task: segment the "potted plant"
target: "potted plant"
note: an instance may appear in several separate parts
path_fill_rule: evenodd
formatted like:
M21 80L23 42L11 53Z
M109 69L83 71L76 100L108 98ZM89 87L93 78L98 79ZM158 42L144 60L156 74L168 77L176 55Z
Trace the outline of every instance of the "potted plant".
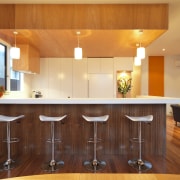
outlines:
M123 98L125 98L127 93L130 91L132 86L131 87L131 83L132 79L130 78L131 79L121 78L117 81L118 91L120 93L121 93Z
M0 97L2 97L5 92L5 90L4 86L0 85Z

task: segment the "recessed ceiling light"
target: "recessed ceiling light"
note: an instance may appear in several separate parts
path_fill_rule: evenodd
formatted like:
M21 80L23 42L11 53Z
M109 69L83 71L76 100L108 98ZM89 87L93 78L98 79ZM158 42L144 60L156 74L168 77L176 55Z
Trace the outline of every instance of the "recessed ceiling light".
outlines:
M162 51L165 51L167 49L163 48Z

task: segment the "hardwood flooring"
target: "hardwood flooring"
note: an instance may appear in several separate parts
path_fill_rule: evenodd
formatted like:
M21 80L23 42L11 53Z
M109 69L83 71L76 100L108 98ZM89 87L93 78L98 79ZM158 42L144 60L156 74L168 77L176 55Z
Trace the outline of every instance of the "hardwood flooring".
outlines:
M160 156L147 156L149 157L143 155L143 159L145 159L151 162L153 166L151 170L150 170L145 173L155 173L176 174L180 174L180 123L176 126L174 121L171 117L167 117L166 144L166 157ZM42 174L49 173L42 170L42 165L45 160L50 157L38 156L33 156L27 157L16 157L13 159L18 159L19 163L17 167L8 171L4 170L0 170L0 179L21 176ZM132 157L116 155L109 155L105 157L99 157L106 161L107 164L104 170L99 171L99 173L136 173L137 171L130 167L127 162ZM81 157L74 155L69 154L68 156L61 156L61 159L65 162L64 166L54 173L88 173L91 171L86 170L83 165L83 161L88 158L82 155ZM1 156L0 160L4 159Z

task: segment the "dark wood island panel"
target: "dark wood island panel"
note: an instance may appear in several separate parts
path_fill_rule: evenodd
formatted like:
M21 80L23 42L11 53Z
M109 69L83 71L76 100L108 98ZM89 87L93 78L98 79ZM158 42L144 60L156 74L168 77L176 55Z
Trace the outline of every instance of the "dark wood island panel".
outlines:
M43 114L49 116L57 116L67 114L67 118L62 121L55 124L56 133L56 137L62 138L62 143L57 144L55 150L57 154L68 154L83 155L87 156L92 154L92 144L87 142L88 138L93 136L93 124L87 122L82 118L82 114L90 116L98 116L108 114L110 117L106 123L98 123L98 136L102 139L102 143L98 143L98 154L101 155L115 154L124 155L130 155L138 149L133 150L129 140L132 137L137 137L137 123L132 122L125 117L125 114L133 116L140 116L152 114L154 118L151 124L143 123L142 130L142 134L145 140L143 144L143 152L148 155L164 155L166 150L166 104L48 104L0 104L0 114L5 115L14 116L24 114L26 118L12 122L11 127L12 132L11 135L20 138L20 142L18 144L13 142L11 150L13 155L34 155L43 154L48 155L51 153L50 144L45 142L50 136L50 123L46 122L41 122L38 115ZM6 144L1 140L6 137L6 128L5 123L0 123L0 156L6 156L7 153Z

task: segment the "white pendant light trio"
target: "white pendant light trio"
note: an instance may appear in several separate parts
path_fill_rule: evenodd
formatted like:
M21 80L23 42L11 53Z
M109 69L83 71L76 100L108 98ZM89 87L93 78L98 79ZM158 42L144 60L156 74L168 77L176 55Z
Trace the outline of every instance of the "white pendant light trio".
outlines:
M82 48L79 47L79 38L80 32L78 32L80 31L76 32L78 40L78 47L74 48L74 58L77 60L81 60L83 55L82 54Z
M12 59L20 59L20 48L16 47L16 35L19 33L15 31L14 33L15 39L15 43L14 47L11 47L10 51L10 55Z

